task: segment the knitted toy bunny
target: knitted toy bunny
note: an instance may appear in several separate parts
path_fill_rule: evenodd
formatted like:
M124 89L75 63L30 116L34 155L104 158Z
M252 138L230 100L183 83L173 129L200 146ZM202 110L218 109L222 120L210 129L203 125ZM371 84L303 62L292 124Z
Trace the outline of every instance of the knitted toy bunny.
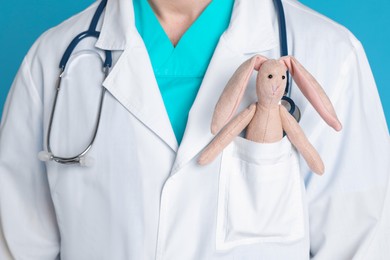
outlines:
M225 88L216 106L212 121L211 130L213 134L219 133L202 152L198 160L199 164L204 165L211 162L247 125L246 138L252 141L260 143L269 143L276 142L282 139L284 131L291 142L303 156L312 171L320 175L324 174L324 165L318 153L307 139L296 120L280 102L285 90L286 82L286 71L288 70L303 93L327 124L333 127L336 131L340 131L342 126L337 117L331 102L319 84L309 72L292 56L283 57L278 60L269 60L261 55L256 55L242 64L236 71ZM251 105L232 119L240 103L253 70L257 70L256 89L258 102Z

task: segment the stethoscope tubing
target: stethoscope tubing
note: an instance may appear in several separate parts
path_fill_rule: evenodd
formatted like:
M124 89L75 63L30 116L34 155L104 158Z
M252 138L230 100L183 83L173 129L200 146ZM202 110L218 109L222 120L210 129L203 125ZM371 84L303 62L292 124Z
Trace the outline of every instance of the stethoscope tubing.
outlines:
M60 75L57 81L56 93L54 99L51 113L48 126L48 130L46 138L46 144L48 154L51 158L48 158L62 164L69 164L80 163L80 159L86 155L92 147L96 138L100 123L100 122L106 89L106 88L102 87L100 97L99 108L95 123L94 132L90 141L87 147L80 153L74 156L70 157L65 157L55 156L52 151L51 146L50 140L51 134L52 124L54 120L56 106L59 94L61 88L61 84L62 76L64 71L62 69ZM108 77L110 67L104 67L104 75L105 73L104 79Z
M279 29L280 45L280 50L281 56L287 56L288 54L288 42L287 35L286 22L284 8L281 0L274 0L275 5L276 5L279 24ZM286 86L284 96L286 96L290 97L291 95L290 88L290 84L289 73L287 70L286 77Z

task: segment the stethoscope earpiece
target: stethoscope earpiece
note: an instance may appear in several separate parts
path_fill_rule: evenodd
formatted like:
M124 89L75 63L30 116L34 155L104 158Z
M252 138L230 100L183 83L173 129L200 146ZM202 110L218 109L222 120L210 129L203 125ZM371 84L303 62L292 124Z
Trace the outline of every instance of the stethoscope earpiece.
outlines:
M41 161L45 162L53 160L53 155L51 153L44 151L40 151L38 154L38 159Z
M92 167L94 165L95 161L93 157L88 156L84 156L80 158L79 161L80 166L87 167Z

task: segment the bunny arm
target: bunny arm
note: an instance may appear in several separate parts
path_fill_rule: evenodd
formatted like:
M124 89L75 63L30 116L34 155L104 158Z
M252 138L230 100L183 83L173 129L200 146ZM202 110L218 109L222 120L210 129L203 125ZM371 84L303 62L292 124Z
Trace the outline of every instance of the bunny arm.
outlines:
M285 107L281 105L280 108L280 113L282 121L282 126L292 144L293 144L302 155L307 163L311 170L321 176L324 172L324 165L322 160L316 150L308 140L303 131L294 117L289 113Z
M256 109L256 104L252 104L247 108L239 114L226 125L212 141L202 152L197 162L201 165L205 165L209 163L214 160L221 151L249 124L253 117L255 113Z

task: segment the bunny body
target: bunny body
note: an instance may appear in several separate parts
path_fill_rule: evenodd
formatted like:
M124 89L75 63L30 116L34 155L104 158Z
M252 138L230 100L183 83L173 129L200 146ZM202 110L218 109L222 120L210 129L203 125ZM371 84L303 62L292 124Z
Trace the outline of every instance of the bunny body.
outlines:
M246 139L256 142L261 143L272 143L281 140L283 136L282 121L281 121L279 105L274 106L270 107L266 107L257 103L255 113L252 119L247 127L246 134Z
M252 141L263 143L272 143L281 140L283 136L283 132L279 106L280 106L280 101L284 93L286 84L286 69L283 64L276 60L266 60L262 65L257 75L256 84L256 92L258 100L254 116L247 129L246 138Z
M281 99L285 91L286 83L286 71L289 70L297 84L325 121L336 130L341 130L341 125L330 101L316 80L292 57L283 57L278 60L269 60L261 55L257 55L242 64L237 70L229 81L216 106L211 127L211 132L217 135L201 154L197 162L203 165L209 163L247 126L246 138L252 141L260 143L271 143L279 141L283 138L283 131L285 131L289 139L305 159L312 171L321 175L324 171L324 165L318 153L307 139L295 118L281 104ZM239 105L253 70L257 70L256 93L259 101L253 104L233 118L234 113Z

